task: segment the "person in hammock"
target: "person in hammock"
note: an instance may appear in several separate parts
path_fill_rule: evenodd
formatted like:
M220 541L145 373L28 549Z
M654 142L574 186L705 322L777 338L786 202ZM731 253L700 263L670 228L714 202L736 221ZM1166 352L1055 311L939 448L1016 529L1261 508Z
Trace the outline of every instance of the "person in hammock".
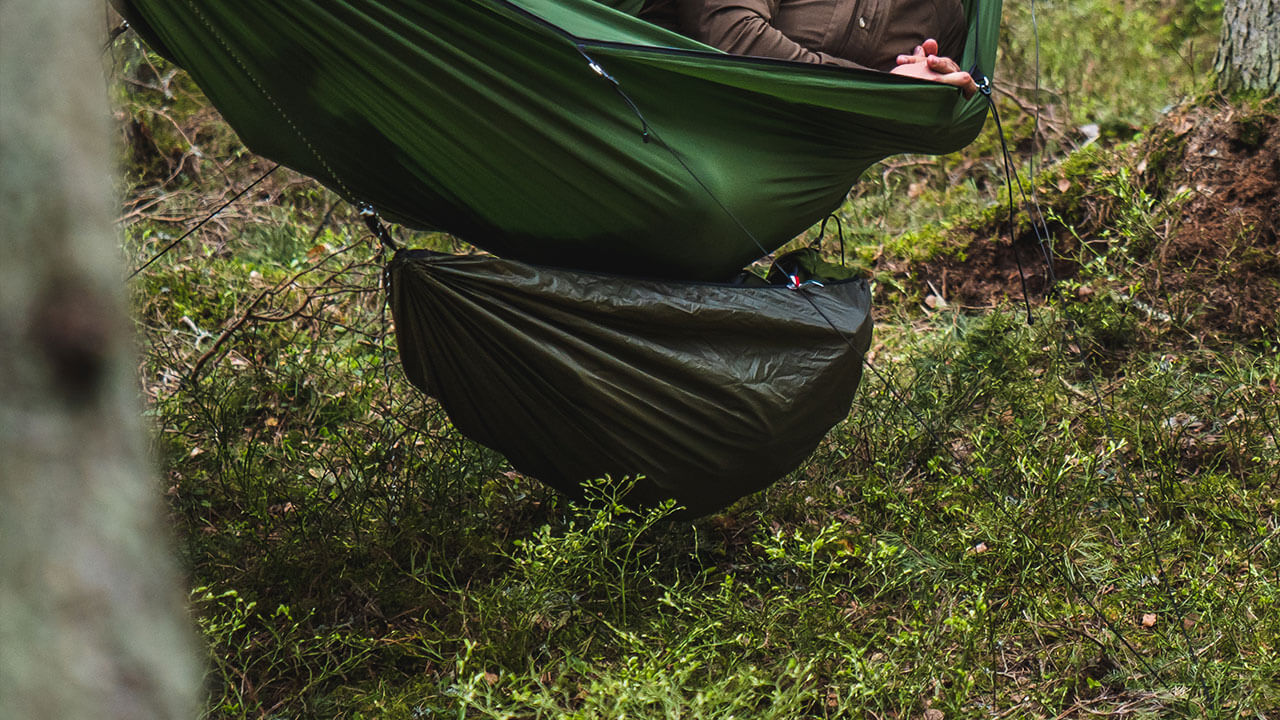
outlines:
M973 78L950 57L962 50L966 28L961 0L647 0L639 17L733 54L883 71L930 80L958 87L969 98L977 88Z

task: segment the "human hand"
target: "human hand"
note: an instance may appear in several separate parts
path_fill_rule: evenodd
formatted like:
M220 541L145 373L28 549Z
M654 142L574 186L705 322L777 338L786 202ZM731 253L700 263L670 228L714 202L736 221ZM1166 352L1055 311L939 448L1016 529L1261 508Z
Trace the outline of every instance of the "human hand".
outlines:
M938 45L935 39L927 39L909 55L904 54L897 57L897 65L890 73L933 81L954 86L960 89L967 100L977 91L977 86L970 73L961 70L956 62L951 58L937 55Z
M899 66L910 63L923 63L927 62L929 56L937 54L939 48L936 40L932 38L924 40L922 44L916 47L912 54L902 54L898 55L896 61Z

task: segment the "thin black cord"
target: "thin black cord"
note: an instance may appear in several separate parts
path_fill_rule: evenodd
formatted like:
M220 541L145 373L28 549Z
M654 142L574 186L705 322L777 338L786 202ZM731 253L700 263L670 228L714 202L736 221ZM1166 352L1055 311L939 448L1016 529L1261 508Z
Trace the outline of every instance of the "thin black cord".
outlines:
M598 75L610 83L618 94L625 102L641 123L641 139L646 143L653 141L666 150L681 167L726 215L759 249L763 257L771 254L748 227L738 218L736 214L723 203L716 194L683 159L680 154L654 131L635 103L623 89L618 81L603 69L601 65L588 55L582 45L577 45L576 49L588 62L589 67Z
M386 250L390 250L393 254L399 251L400 247L399 243L393 238L373 206L367 203L361 203L358 207L358 213L368 229Z
M821 251L821 243L824 238L827 225L829 220L835 220L840 251L840 261L841 267L845 267L845 241L842 220L838 215L833 213L828 215L823 219L819 229L817 237L811 245Z
M1013 197L1013 186L1016 184L1023 207L1027 214L1039 248L1046 265L1047 281L1046 294L1051 294L1056 287L1057 281L1051 245L1052 239L1044 219L1044 215L1034 194L1034 178L1031 179L1032 195L1030 199L1019 174L1013 171L1014 163L1004 135L1001 119L991 91L989 80L984 78L981 88L987 99L990 112L997 125L1006 178L1006 185L1009 190L1009 215L1011 243L1014 239L1015 226L1014 221L1015 203Z
M1035 186L1037 150L1043 151L1044 147L1040 147L1040 124L1041 116L1040 97L1041 93L1040 46L1036 8L1036 0L1030 0L1030 11L1033 31L1034 49L1034 75L1035 79L1034 94L1034 104L1035 112L1033 120L1033 135L1032 139L1033 149L1030 159L1032 186L1032 198L1038 203Z
M1011 158L1004 135L1002 123L991 93L990 81L984 77L980 90L987 99L990 112L996 124L997 132L1001 147L1001 155L1004 167L1008 197L1008 226L1011 252L1016 263L1028 325L1034 324L1034 317L1030 302L1030 295L1025 272L1017 246L1015 214L1015 203L1013 191Z
M241 190L232 197L210 213L198 223L167 245L143 264L128 275L126 279L131 279L156 261L210 221L214 217L263 181L281 166L277 163L270 168L250 184Z
M1203 676L1203 669L1196 655L1188 627L1183 621L1185 614L1182 609L1184 603L1179 602L1168 579L1165 565L1150 524L1138 521L1139 526L1155 567L1157 580L1174 615L1181 633L1189 663L1194 668L1203 693L1208 697L1208 689ZM1068 319L1068 326L1059 340L1058 347L1060 353L1064 343L1074 339L1080 350L1080 366L1084 369L1093 399L1093 403L1102 420L1108 437L1115 437L1115 425L1111 414L1106 407L1096 377L1085 359L1083 345L1069 334L1075 324ZM1142 514L1136 500L1141 497L1126 464L1122 460L1110 474L1121 483L1125 492L1113 495L1121 507L1129 507L1135 518L1140 518ZM1131 499L1126 502L1126 494Z

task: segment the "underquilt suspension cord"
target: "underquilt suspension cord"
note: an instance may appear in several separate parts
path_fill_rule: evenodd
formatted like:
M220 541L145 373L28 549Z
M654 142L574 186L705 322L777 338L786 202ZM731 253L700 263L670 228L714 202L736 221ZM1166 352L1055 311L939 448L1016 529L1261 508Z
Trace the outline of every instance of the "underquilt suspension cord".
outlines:
M1000 146L1008 196L1008 228L1011 253L1017 265L1028 325L1034 323L1026 276L1017 247L1016 234L1016 206L1013 189L1016 182L1023 205L1026 210L1046 267L1046 296L1051 295L1056 289L1057 280L1054 268L1050 236L1038 204L1033 205L1029 199L1020 177L1015 170L1011 154L1006 141L1000 116L992 95L990 78L982 77L977 86L987 102L990 113L995 122Z
M222 211L235 202L263 181L280 167L277 162L250 184L241 190L210 213L194 226L189 229L176 239L172 241L143 264L128 275L126 279L131 279L150 266L192 234L201 228Z
M365 224L367 228L386 250L390 250L393 254L400 249L400 245L392 236L381 220L376 210L371 204L362 202L357 207L358 214Z
M684 161L676 150L667 144L654 130L620 84L586 53L584 47L578 46L578 50L595 73L610 83L640 121L643 141L647 143L652 141L663 147L715 203L761 251L762 256L770 254L754 234L716 195ZM966 468L967 464L924 420L906 400L895 384L866 357L820 307L803 286L793 287L860 358L869 371L881 382L895 402L906 409L914 421L930 438L936 446L948 454L958 467ZM1159 680L1160 674L1125 636L1120 630L1083 591L1082 587L1056 562L1050 564L1056 574L1090 610L1103 626L1110 630L1148 674ZM1051 557L1040 543L1025 530L1014 515L1000 503L1000 499L991 489L980 483L975 484L986 495L1008 523L1045 558ZM1034 219L1033 226L1047 262L1051 288L1054 281L1052 258L1047 248L1047 234ZM1011 158L1001 130L1001 141L1007 175L1017 179L1020 192L1026 197L1021 181L1011 173ZM1013 234L1013 192L1010 184L1010 239L1012 248ZM990 96L990 80L984 77L986 98L993 113L996 107ZM1029 301L1024 286L1024 300L1027 304L1028 322L1032 320Z

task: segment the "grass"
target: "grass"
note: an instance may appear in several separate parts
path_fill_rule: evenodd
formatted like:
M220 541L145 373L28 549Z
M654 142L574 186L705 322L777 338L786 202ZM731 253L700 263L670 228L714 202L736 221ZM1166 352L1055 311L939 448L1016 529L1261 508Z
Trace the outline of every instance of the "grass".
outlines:
M691 523L668 520L672 507L637 513L617 504L618 484L600 481L580 506L509 470L501 457L466 440L400 375L379 288L380 256L349 208L309 181L282 171L130 282L144 354L140 372L154 430L153 440L200 631L209 649L208 718L712 718L1269 717L1280 713L1280 533L1276 527L1280 471L1280 358L1272 337L1202 346L1134 302L1142 255L1132 249L1162 232L1171 197L1152 195L1117 169L1108 139L1051 167L1076 183L1054 203L1058 226L1084 234L1105 226L1106 246L1078 259L1079 272L1029 326L1013 305L979 313L887 308L855 410L796 473L720 515ZM241 149L183 76L130 46L114 53L125 165L124 253L134 267L270 166ZM1171 72L1146 85L1126 68L1157 51L1140 43L1100 44L1098 72L1069 75L1085 33L1155 33L1180 48L1205 38L1212 7L1090 2L1041 6L1045 96L1059 121L1052 157L1073 145L1069 128L1084 121L1142 124L1194 78ZM960 252L951 229L989 222L996 184L988 140L965 157L894 160L873 172L844 209L852 257L923 259ZM1024 11L1012 7L1006 63L1028 53ZM416 234L410 244L449 248L449 238ZM1030 131L1014 100L1005 97L1012 127Z

